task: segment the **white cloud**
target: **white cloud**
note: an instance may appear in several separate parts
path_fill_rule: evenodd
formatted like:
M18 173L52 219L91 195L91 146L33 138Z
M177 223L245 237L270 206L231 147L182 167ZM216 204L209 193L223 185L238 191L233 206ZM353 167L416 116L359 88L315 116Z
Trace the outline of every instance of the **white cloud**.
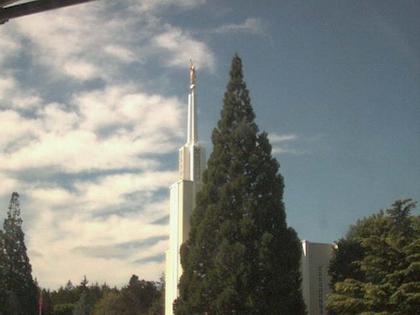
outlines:
M298 138L299 137L295 134L280 134L273 133L269 134L269 139L271 143L276 144L280 142L283 142L297 140Z
M77 94L73 100L80 110L81 117L83 118L82 127L88 130L96 131L102 128L119 125L121 127L132 127L141 135L148 135L154 139L157 135L160 140L154 146L164 142L170 135L180 136L180 122L183 104L177 99L169 96L169 98L154 94L149 94L138 92L130 85L124 86L109 86L104 90L96 90L85 93Z
M150 223L168 215L168 199L162 193L178 177L176 172L161 162L166 154L176 152L184 127L185 104L175 97L148 91L149 77L145 69L131 67L139 61L167 67L166 71L179 67L186 69L191 58L203 69L213 69L215 64L214 54L206 44L181 28L167 24L157 15L165 8L190 9L206 1L174 0L169 1L144 1L140 11L130 9L140 1L130 1L122 11L110 12L111 2L102 1L34 15L12 21L0 28L0 69L3 75L0 81L0 121L2 132L0 139L0 197L4 199L17 190L22 196L22 208L27 243L34 274L42 285L52 287L62 285L69 279L77 283L85 273L91 281L106 281L111 284L124 284L134 272L148 279L157 279L163 270L162 262L152 258L161 256L167 248L166 238L140 249L121 250L118 258L92 257L74 249L92 246L113 246L168 235L167 225ZM15 62L12 69L4 61L18 56L25 59L25 63ZM135 78L128 78L124 71L130 67L138 71ZM28 75L22 80L17 75L27 71ZM42 77L46 82L31 81Z
M29 223L25 219L24 226L27 236L27 245L35 275L43 286L56 287L64 284L68 279L78 282L84 274L91 280L123 286L133 272L148 279L158 279L163 269L162 261L150 262L146 259L142 264L142 259L163 254L167 247L167 225L156 225L151 222L167 215L168 198L156 199L154 193L161 189L166 189L176 178L176 172L171 171L150 170L143 172L103 175L96 179L77 179L73 190L47 183L43 184L37 181L24 183L6 176L0 172L0 195L7 195L19 186L25 201L21 205L24 216L29 212L36 216ZM92 245L105 247L121 243L137 242L152 238L160 238L157 242L139 247L126 248L118 254L109 252L109 257L94 254L88 250ZM87 248L87 252L74 250L80 248ZM119 270L110 274L104 270ZM106 209L115 210L107 214L104 210Z
M28 190L29 196L31 197L32 201L38 204L43 205L48 205L52 207L71 203L77 196L64 189L60 187L43 187L41 188L35 187Z
M9 75L4 77L5 78L0 78L0 109L3 108L26 109L33 109L39 106L41 100L37 94L31 89L25 89L21 87L14 77Z
M110 44L112 45L107 45L104 49L105 52L111 56L125 62L131 62L135 60L136 58L135 54L128 48L122 47L123 46L114 45Z
M38 121L34 120L27 120L18 113L14 111L10 110L0 110L1 131L0 144L0 152L4 151L8 151L13 144L15 144L21 140L35 135L40 127Z
M150 261L147 257L157 257L165 251L167 244L166 239L138 250L134 249L127 251L127 256L116 259L87 256L73 250L78 246L102 245L128 242L156 236L167 235L167 226L150 223L167 215L168 200L154 195L176 180L177 173L172 170L160 170L161 163L153 157L175 151L183 128L182 115L185 106L177 98L145 93L130 84L123 86L108 85L103 89L76 93L68 104L46 103L41 99L35 116L22 115L14 108L0 110L0 120L2 124L2 136L0 140L0 196L7 197L13 191L18 190L28 203L21 205L25 215L31 221L25 221L29 251L35 275L44 286L57 287L69 279L76 282L85 274L91 279L120 285L126 281L133 272L150 279L157 279L164 268L161 261ZM19 175L31 169L48 169L56 179L55 172L68 175L98 171L101 176L93 178L88 175L71 180L73 188L69 189L58 182L32 179L28 181L20 179ZM105 269L122 270L115 274L102 273ZM19 85L7 84L12 90L19 89ZM131 168L135 171L128 173L120 168Z
M95 25L102 26L101 19L95 15L96 5L91 3L79 6L42 13L16 20L17 32L20 36L29 40L32 46L33 54L36 56L35 61L41 64L48 66L50 70L64 73L78 79L83 80L89 79L100 73L94 73L94 66L89 62L97 47L100 43L97 32L91 32Z
M12 192L16 190L18 183L18 181L5 174L0 173L0 196L9 197L11 193ZM5 206L2 207L5 208Z
M202 5L206 3L206 0L144 0L140 2L136 1L138 8L142 11L147 12L156 11L156 10L169 7L169 8L176 7L184 9L191 9L197 6L198 6Z
M14 78L9 76L9 77L0 78L0 99L4 99L8 93L9 92L15 88L16 84Z
M20 109L33 109L38 108L41 102L41 101L40 97L35 94L33 94L29 93L25 95L25 91L22 95L16 95L13 99L13 108Z
M276 146L273 146L272 153L275 154L283 154L300 155L305 154L305 152L303 151L298 150L289 148L284 148Z
M65 61L63 65L63 69L65 73L77 79L84 80L93 79L97 77L100 77L99 72L99 70L96 66L91 63L84 61L79 61L72 60L68 61Z
M272 146L272 153L275 154L285 154L300 155L305 153L306 152L293 148L289 147L293 144L298 140L300 140L298 136L295 134L282 134L270 133L268 136L271 144Z
M128 194L138 192L142 192L143 199L153 195L148 193L153 193L159 189L168 187L176 178L176 172L170 171L146 171L138 174L122 174L107 176L95 182L76 182L75 186L79 193L83 193L84 207L87 210L100 210L112 206L123 205L126 200Z
M0 64L6 60L6 59L11 57L16 54L17 51L21 48L21 44L19 40L16 40L14 34L8 29L4 26L3 25L0 29Z
M23 118L15 112L8 111L0 112L3 116L4 121L10 126L10 137L3 146L12 143L17 137L30 136L32 140L25 145L11 150L0 156L0 170L18 170L32 168L56 168L66 172L77 172L95 170L108 170L121 168L124 160L123 167L134 168L156 167L158 165L147 156L151 154L165 154L176 148L176 139L180 136L182 128L181 123L182 104L175 98L167 98L157 95L150 95L136 91L132 88L111 86L103 90L97 90L77 95L74 99L75 111L71 112L65 110L58 104L46 104L37 118ZM108 135L102 137L101 132L105 128L111 128Z
M65 111L65 105L57 103L51 103L46 105L45 105L40 113L40 120L42 124L43 132L46 133L56 134L60 136L65 135L75 129L78 125L80 119L76 112Z
M190 36L178 28L169 28L169 29L155 37L153 41L157 48L161 48L170 53L167 58L166 65L174 67L185 67L185 66L191 58L200 68L207 68L214 69L215 63L213 53L207 48L205 44L199 41L195 40Z
M260 19L256 18L247 18L244 22L236 24L235 23L227 24L222 25L211 30L209 31L212 33L217 33L221 34L228 33L246 33L250 34L263 35L265 32L265 28L263 23Z
M195 38L181 29L165 23L158 16L159 10L168 7L180 7L186 9L205 3L202 1L183 0L173 1L156 1L132 1L130 9L125 11L123 19L118 13L112 14L107 9L110 4L104 1L99 1L29 16L22 19L16 19L14 30L16 39L10 41L17 45L22 39L26 40L37 64L47 67L52 74L65 75L79 81L85 81L93 79L101 79L113 82L120 65L155 58L159 59L160 63L170 67L175 66L185 68L190 58L196 59L202 68L214 68L214 55L208 46L202 41ZM136 10L132 7L141 9Z
M113 284L121 285L127 282L131 274L135 273L148 279L158 279L163 269L163 264L159 262L151 264L134 264L135 261L148 256L159 254L164 252L167 246L167 240L161 237L167 235L167 227L151 225L148 217L139 212L124 216L114 215L103 218L94 218L83 211L75 211L71 214L67 214L54 210L54 205L47 196L48 202L44 206L38 205L42 210L30 228L30 230L38 233L30 233L29 250L37 249L38 255L31 256L31 262L34 266L35 275L43 286L57 287L64 284L66 280L79 281L85 275L91 280ZM162 240L140 248L126 248L116 256L119 247L115 246L114 252L109 252L108 258L96 255L92 246L101 247L109 247L114 244L136 242L154 237ZM62 201L67 200L66 195L59 194ZM79 248L87 248L88 252L77 250ZM161 213L163 212L160 204L159 208ZM54 267L50 264L54 260ZM145 207L150 205L145 203ZM109 270L114 270L110 274Z

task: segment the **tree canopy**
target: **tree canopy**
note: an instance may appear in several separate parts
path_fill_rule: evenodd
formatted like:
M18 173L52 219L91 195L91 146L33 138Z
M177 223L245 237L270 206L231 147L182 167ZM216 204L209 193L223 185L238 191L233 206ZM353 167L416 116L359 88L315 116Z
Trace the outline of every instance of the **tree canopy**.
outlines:
M390 208L358 221L355 225L351 227L345 238L341 239L330 266L330 272L332 279L333 290L327 301L328 308L335 314L379 314L383 315L390 314L400 315L417 313L420 305L420 217L410 214L415 207L415 202L409 199L395 201Z
M163 309L163 302L161 298L161 291L162 285L154 282L142 280L141 281L137 275L132 275L127 286L124 287L120 290L112 290L103 295L101 299L98 300L93 309L93 315L140 315L153 314L154 311Z

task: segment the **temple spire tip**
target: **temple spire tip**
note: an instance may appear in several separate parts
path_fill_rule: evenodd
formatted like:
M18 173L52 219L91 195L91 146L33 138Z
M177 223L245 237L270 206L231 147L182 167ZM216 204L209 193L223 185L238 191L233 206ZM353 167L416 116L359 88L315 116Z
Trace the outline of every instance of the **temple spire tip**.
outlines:
M194 64L190 58L190 69L189 67L190 75L190 88L188 98L188 121L187 144L196 144L198 140L197 133L197 112L195 96L196 76L196 69Z
M191 58L190 60L190 84L193 85L196 83L196 69L194 64Z

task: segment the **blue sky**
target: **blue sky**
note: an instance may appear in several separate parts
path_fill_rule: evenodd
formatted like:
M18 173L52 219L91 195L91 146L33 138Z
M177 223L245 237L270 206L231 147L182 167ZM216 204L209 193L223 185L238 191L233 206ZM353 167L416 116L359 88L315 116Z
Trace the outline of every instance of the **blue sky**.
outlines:
M42 286L57 287L69 279L78 283L85 273L89 280L121 285L134 273L146 279L157 279L164 270L163 254L167 247L168 186L177 179L177 149L185 140L187 87L189 58L193 59L198 69L199 130L202 144L211 152L210 134L218 120L232 56L236 51L243 58L245 76L260 129L268 132L286 184L285 197L288 223L296 229L300 237L311 241L330 242L339 238L355 220L387 207L394 199L410 197L420 201L420 19L420 4L416 1L268 1L145 0L104 0L11 21L0 27L0 202L5 210L12 191L20 192L28 250L35 275Z

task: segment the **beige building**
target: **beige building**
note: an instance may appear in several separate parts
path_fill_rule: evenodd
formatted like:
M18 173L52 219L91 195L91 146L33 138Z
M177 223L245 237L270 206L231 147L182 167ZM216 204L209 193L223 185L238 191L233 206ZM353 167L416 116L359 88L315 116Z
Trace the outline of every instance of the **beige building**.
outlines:
M334 244L322 243L315 243L304 240L302 242L302 249L303 249L301 262L302 278L302 291L307 310L308 315L327 315L326 306L326 297L330 290L330 279L328 275L329 262L333 254Z

